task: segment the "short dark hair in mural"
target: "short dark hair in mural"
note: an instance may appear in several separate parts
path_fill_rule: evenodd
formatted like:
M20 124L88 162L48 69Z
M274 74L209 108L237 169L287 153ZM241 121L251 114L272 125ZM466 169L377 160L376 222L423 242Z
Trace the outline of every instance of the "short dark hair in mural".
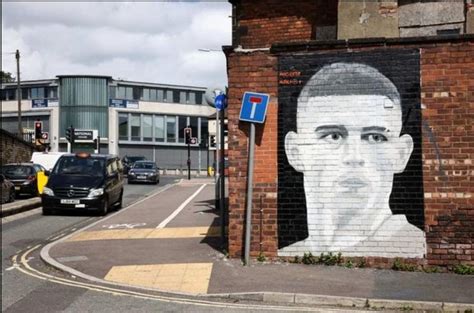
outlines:
M283 55L279 58L280 83L279 87L278 152L278 224L280 249L305 240L313 234L324 234L317 239L337 246L338 242L329 238L334 238L341 229L354 229L350 225L358 222L353 217L360 214L360 218L371 219L381 228L398 228L404 215L409 224L423 230L424 222L421 145L420 80L419 51L412 49L347 53L318 54L314 53ZM387 210L399 219L388 222L389 216L377 217L368 209L384 202L386 196ZM334 215L353 216L350 218L339 218ZM311 247L311 243L306 242L304 247ZM410 228L409 232L417 232Z

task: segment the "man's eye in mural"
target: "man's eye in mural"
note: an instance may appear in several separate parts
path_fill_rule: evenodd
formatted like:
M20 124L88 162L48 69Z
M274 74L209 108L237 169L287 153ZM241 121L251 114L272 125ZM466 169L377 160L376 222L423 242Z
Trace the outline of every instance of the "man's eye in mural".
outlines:
M366 134L362 134L361 136L361 139L368 142L368 143L373 144L380 143L388 141L387 137L385 135L377 133L370 133Z
M323 125L325 126L320 126L315 129L316 134L318 139L322 139L329 143L339 144L340 143L348 136L348 133L344 126L336 125Z

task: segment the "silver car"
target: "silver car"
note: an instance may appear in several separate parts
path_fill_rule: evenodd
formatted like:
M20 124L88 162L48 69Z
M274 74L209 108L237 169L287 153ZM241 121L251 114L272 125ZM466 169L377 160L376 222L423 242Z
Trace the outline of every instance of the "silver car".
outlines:
M1 190L1 204L6 203L13 202L15 199L15 195L16 193L14 184L7 179L5 177L3 174L0 174Z
M154 161L136 161L131 168L128 173L128 183L132 183L147 182L151 183L158 184L160 180L160 176L159 169Z

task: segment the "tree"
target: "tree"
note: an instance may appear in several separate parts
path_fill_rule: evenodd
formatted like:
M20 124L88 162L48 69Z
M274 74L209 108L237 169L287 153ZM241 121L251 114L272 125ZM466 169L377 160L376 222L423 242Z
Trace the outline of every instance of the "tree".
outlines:
M16 81L15 76L14 78L10 72L7 72L1 71L1 82L4 83L9 83L14 82Z

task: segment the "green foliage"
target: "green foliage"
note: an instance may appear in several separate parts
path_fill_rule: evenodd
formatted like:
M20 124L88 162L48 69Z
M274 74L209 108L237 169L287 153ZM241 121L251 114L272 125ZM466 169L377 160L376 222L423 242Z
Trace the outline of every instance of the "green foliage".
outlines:
M1 71L1 82L4 83L8 83L15 82L16 80L10 72L7 72Z
M308 253L304 253L304 254L301 260L302 263L305 264L309 265L310 264L317 264L318 262L318 258L313 256L310 252Z
M260 252L257 258L257 261L261 262L265 262L266 260L266 259L265 255L261 252Z
M430 267L423 267L423 271L426 273L440 273L441 271L442 270L438 267L436 266L432 266Z
M457 274L464 275L474 275L474 266L467 265L463 264L458 264L460 265L456 265L453 269L453 272Z
M352 259L351 261L350 259L346 261L344 265L346 268L353 268L354 266L353 261L352 263Z
M366 264L366 260L365 258L361 258L357 265L358 268L364 268L368 265Z
M392 266L392 269L398 271L406 271L413 272L417 270L417 266L412 264L404 263L401 259L397 258L396 257Z

